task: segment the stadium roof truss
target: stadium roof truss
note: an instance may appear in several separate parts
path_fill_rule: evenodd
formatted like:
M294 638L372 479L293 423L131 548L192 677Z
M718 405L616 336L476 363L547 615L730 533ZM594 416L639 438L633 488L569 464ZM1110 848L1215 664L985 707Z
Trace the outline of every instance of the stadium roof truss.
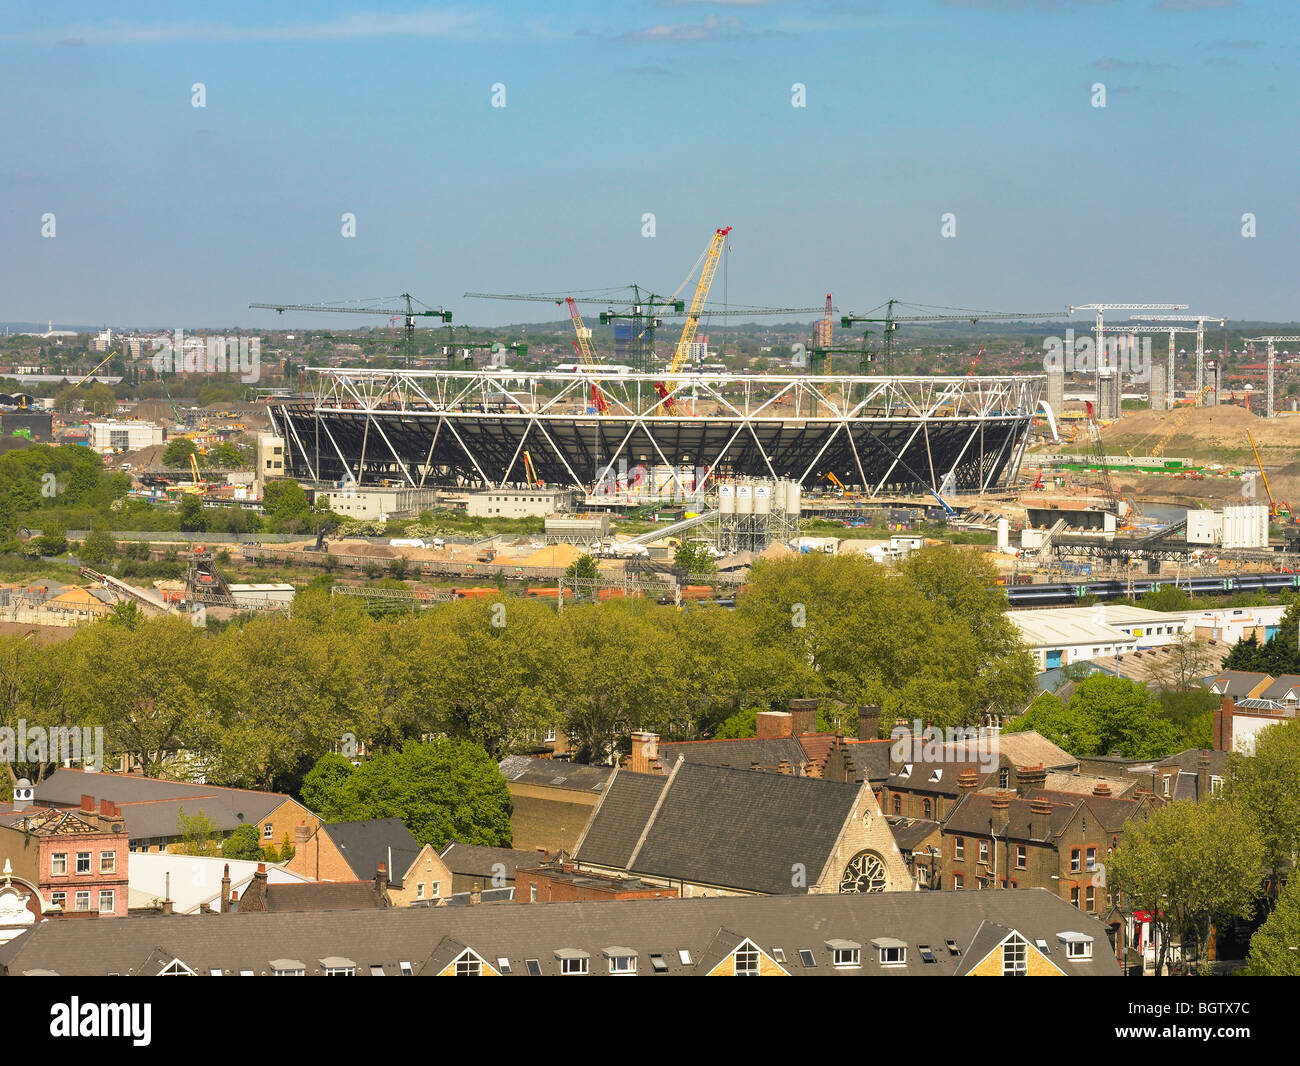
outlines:
M878 377L835 375L631 374L603 377L587 372L520 373L508 370L416 371L311 367L312 397L273 399L270 410L277 434L286 440L286 473L320 483L401 484L414 489L446 484L494 488L526 483L524 452L543 481L585 490L637 467L670 468L682 496L701 491L716 479L740 476L791 478L811 487L829 470L869 496L932 492L975 493L1011 484L1018 470L1045 380L1044 376ZM606 410L600 413L593 402L592 387L599 388Z

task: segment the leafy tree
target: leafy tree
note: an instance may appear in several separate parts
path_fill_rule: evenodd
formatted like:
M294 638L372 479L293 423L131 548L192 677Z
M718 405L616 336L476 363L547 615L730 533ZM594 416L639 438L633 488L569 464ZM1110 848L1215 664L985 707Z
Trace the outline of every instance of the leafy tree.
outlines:
M193 441L185 437L176 437L171 440L164 449L161 459L163 466L174 469L187 468L191 456L198 456L199 450Z
M1224 793L1243 809L1261 836L1264 846L1263 866L1269 872L1271 884L1275 887L1285 879L1296 855L1300 853L1300 720L1291 719L1269 727L1257 735L1253 755L1248 756L1238 752L1229 755Z
M1273 637L1261 645L1254 634L1238 642L1233 648L1224 662L1224 669L1269 673L1276 676L1286 673L1300 673L1300 648L1297 644L1298 631L1300 627L1300 599L1291 603L1284 615L1277 632Z
M105 621L109 624L122 626L130 630L134 630L143 622L145 617L141 608L134 600L116 602L112 607Z
M1156 611L1177 611L1189 609L1191 603L1191 596L1185 589L1172 585L1162 585L1161 587L1147 591L1139 599L1139 606Z
M1300 976L1300 951L1295 950L1300 943L1300 878L1292 877L1282 891L1272 912L1262 926L1256 931L1251 940L1247 968L1242 972L1252 976Z
M1034 700L1025 713L1014 718L1004 726L1002 731L1009 734L1024 731L1036 731L1063 749L1075 755L1090 755L1098 753L1101 747L1100 738L1094 720L1071 701L1069 705L1064 705L1058 697L1049 693L1043 693Z
M56 556L64 554L70 549L62 523L56 520L48 522L36 542L39 553L44 556Z
M274 845L267 845L263 850L263 857L265 862L270 863L277 863L282 860L279 853Z
M274 531L299 532L307 522L311 514L311 507L306 493L295 480L277 480L266 483L263 494L263 505L264 513Z
M303 779L300 795L303 804L309 809L318 814L322 811L332 795L336 794L342 781L353 773L354 768L349 760L341 754L330 752L321 757Z
M1125 758L1157 758L1173 753L1178 743L1177 729L1161 715L1159 701L1145 686L1124 678L1095 674L1080 682L1071 696L1069 707L1084 716L1096 731L1097 743L1094 751L1071 753L1103 755L1117 752Z
M251 824L239 825L221 845L221 857L230 860L260 861L264 858L257 827Z
M25 721L29 734L36 727L48 729L65 725L73 720L68 708L69 687L80 668L76 646L69 640L45 648L18 635L0 637L0 727L17 732L21 721ZM52 747L43 753L28 746L21 751L16 743L9 749L7 740L0 739L0 762L4 765L11 786L24 777L36 785L60 765L59 753ZM44 756L37 761L29 761L28 755Z
M207 528L207 519L199 496L188 493L182 497L179 505L180 527L181 531L190 532L204 532Z
M408 561L404 556L398 555L392 559L389 565L389 572L394 579L400 581L406 578L408 570Z
M178 854L193 856L216 856L221 854L220 833L212 822L201 810L193 815L187 815L182 807L178 814L178 824L181 840L175 847Z
M116 543L110 532L102 529L94 529L88 533L83 540L78 553L83 562L92 567L100 567L112 561L116 555Z
M710 578L717 574L717 565L708 545L697 541L683 541L676 548L674 554L674 567L681 573L693 578Z
M283 837L280 847L280 862L287 862L291 860L295 854L296 850L292 843L287 830Z
M1209 942L1212 921L1246 917L1251 913L1259 887L1259 874L1265 848L1252 822L1239 807L1222 798L1195 803L1172 803L1156 809L1129 831L1124 847L1115 854L1108 865L1108 878L1123 895L1125 909L1148 911L1158 931L1160 946L1155 973L1162 974L1171 942L1181 941L1185 960L1197 961Z
M598 575L597 561L590 555L584 554L575 559L566 569L564 577L566 586L573 587L575 582L581 582L588 584L595 581Z
M493 759L478 745L454 739L441 739L427 743L409 742L398 751L378 755L330 785L320 813L329 821L363 820L390 817L400 818L419 843L441 848L453 840L469 844L509 847L512 838L510 823L511 799L506 783Z

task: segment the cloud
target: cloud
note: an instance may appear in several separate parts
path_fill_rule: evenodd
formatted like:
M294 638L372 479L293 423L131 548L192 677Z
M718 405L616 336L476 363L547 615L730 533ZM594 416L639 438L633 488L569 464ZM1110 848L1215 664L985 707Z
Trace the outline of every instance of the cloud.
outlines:
M1230 8L1239 6L1238 0L1160 0L1159 9L1169 11L1194 11Z
M772 30L759 31L748 29L734 15L721 18L710 16L702 22L661 24L615 34L612 39L617 41L645 43L693 43L717 41L754 39L761 36L780 35L780 31Z
M487 11L454 8L438 9L427 8L404 12L356 12L323 19L259 25L248 25L217 21L146 22L117 20L96 24L82 24L67 28L58 40L60 44L139 45L185 43L292 43L346 41L400 37L405 38L465 38L484 35L484 27L493 21ZM36 39L27 34L23 39Z
M56 42L59 46L76 47L83 47L87 44L83 38L75 37L65 37Z

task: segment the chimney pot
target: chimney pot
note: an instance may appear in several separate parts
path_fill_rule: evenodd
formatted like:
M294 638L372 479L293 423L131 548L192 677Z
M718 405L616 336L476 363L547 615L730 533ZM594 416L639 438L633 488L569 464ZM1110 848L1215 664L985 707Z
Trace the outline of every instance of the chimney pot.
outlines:
M1112 794L1110 786L1105 780L1096 782L1092 795L1099 797L1108 797Z
M89 794L81 794L81 811L92 812L95 810L95 802L94 797Z
M265 862L258 862L257 872L264 875L266 872L266 866Z

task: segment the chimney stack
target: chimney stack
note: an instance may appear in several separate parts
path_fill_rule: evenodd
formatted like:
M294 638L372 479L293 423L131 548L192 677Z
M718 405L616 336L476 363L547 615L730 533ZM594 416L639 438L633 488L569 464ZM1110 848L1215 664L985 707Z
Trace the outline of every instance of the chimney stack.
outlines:
M94 797L88 794L82 794L80 808L82 812L93 813L95 810L95 801Z
M295 850L305 845L310 838L311 833L310 829L306 826L305 821L295 828L294 838L295 840Z
M792 775L792 770L791 763L787 760L781 760L778 766L778 773L785 775Z
M978 776L975 770L968 768L960 773L958 777L958 782L959 792L964 795L972 792L978 787Z
M1000 834L1005 830L1009 820L1009 806L1014 793L1009 791L999 790L994 795L992 801L992 823L991 827L994 834Z
M221 882L220 907L220 913L228 913L230 909L231 899L231 891L230 893L231 882L229 865L227 862L224 866Z
M478 904L482 902L482 895L480 883L476 881L472 885L470 896L471 904Z
M790 712L764 711L756 714L756 734L758 738L768 739L789 737L793 736L793 716Z
M797 736L817 733L817 712L820 701L816 699L790 699L789 704L789 712L792 717L792 727L793 735Z
M1109 783L1103 780L1099 780L1095 785L1092 795L1096 797L1109 798L1112 794Z
M1220 708L1215 711L1213 729L1213 743L1215 751L1232 751L1234 747L1233 742L1233 720L1235 709L1235 699L1230 696L1223 696Z
M1210 785L1210 759L1208 751L1203 750L1199 752L1197 763L1197 802L1208 800L1211 794Z
M880 705L859 705L857 709L857 739L863 741L880 739L879 734L881 711Z
M1038 840L1045 840L1050 836L1052 804L1044 799L1032 799L1030 803L1030 813L1031 839Z
M626 768L633 772L645 774L654 773L657 767L657 754L658 737L655 733L643 731L632 732L630 739L631 749L629 759Z
M388 881L385 863L382 862L378 864L375 880L376 888L382 893L387 886Z
M1027 796L1031 790L1044 788L1046 783L1046 771L1044 765L1040 764L1035 766L1021 767L1017 773L1017 791L1020 796Z

